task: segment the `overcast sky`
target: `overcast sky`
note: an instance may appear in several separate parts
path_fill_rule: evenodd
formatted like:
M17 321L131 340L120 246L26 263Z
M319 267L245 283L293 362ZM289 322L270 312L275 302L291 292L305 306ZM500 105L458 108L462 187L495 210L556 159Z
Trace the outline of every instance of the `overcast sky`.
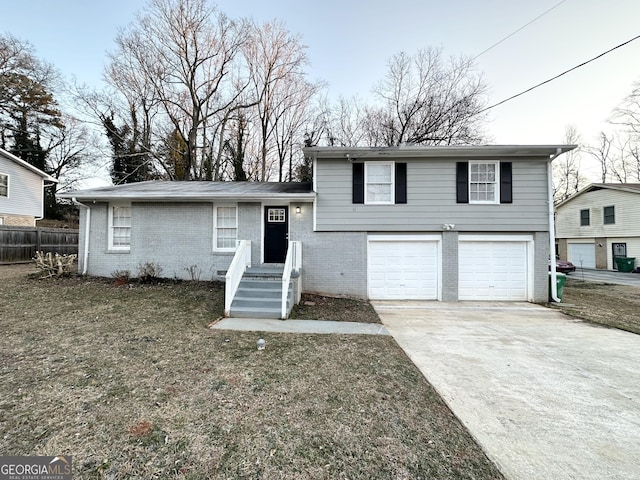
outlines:
M328 82L330 96L369 95L372 85L384 75L387 60L400 50L410 53L427 46L443 47L446 54L475 56L557 4L561 0L451 0L447 1L407 0L325 0L313 3L296 0L219 0L216 5L231 17L252 17L257 20L282 19L291 32L299 34L308 48L311 76ZM566 0L550 12L478 58L476 62L490 88L489 104L493 104L558 74L640 34L640 0ZM488 130L493 144L550 144L562 142L566 125L573 124L587 141L608 127L605 123L610 113L631 90L634 81L640 80L640 39L590 64L521 97L491 110ZM84 0L23 0L3 3L0 18L0 29L33 44L39 57L51 62L67 77L75 76L82 83L100 84L107 51L112 49L116 32L134 20L136 14L145 4L145 0L112 0L108 2Z

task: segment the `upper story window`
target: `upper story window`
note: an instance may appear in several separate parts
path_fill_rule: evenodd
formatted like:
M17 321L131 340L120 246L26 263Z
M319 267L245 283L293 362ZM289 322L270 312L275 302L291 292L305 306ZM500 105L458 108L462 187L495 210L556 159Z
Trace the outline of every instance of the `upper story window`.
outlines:
M589 226L590 224L590 210L588 209L582 209L584 210L580 210L580 226Z
M499 162L469 162L469 203L498 203L499 195Z
M357 204L388 205L407 203L407 163L370 161L353 163L352 168L352 203Z
M109 210L109 249L116 250L129 250L131 242L131 221L132 217L131 212L131 205L110 205Z
M237 243L237 206L214 206L214 249L218 251L227 251L231 252L235 251Z
M604 207L603 212L604 224L615 224L615 210L614 206L606 206L608 207Z
M456 203L462 204L466 203L485 204L513 204L512 167L512 162L498 161L462 161L456 163Z
M8 175L0 173L0 197L8 197L9 189L9 179Z
M365 163L365 204L394 204L394 166L393 162L377 163Z

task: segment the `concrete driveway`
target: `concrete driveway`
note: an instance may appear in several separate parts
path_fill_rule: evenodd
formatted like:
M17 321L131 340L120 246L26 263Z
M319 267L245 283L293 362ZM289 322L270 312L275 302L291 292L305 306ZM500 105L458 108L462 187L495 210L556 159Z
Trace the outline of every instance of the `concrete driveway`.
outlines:
M597 327L537 305L522 303L373 302L375 309L391 334L441 395L508 479L595 479L640 479L640 336L613 329Z
M590 269L583 268L585 269L578 268L575 272L569 273L568 278L601 283L607 283L623 285L640 286L640 274L634 273L627 273L610 270Z

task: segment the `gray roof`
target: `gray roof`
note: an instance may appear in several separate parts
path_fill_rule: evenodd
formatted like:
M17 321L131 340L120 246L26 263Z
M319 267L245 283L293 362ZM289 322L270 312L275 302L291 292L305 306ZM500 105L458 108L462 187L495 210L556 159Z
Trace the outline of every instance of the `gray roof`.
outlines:
M59 194L59 198L74 198L79 201L101 201L124 200L147 201L211 201L216 199L229 200L260 200L264 199L301 200L307 200L315 198L311 183L303 182L235 182L201 181L147 181L141 182L83 190Z
M578 145L568 144L558 144L556 145L493 145L433 146L415 146L411 145L392 147L357 147L353 148L341 147L308 147L303 149L305 155L320 158L345 158L353 159L364 158L368 159L385 158L437 158L450 157L471 158L497 158L540 157L548 159L555 155L567 152L574 149Z

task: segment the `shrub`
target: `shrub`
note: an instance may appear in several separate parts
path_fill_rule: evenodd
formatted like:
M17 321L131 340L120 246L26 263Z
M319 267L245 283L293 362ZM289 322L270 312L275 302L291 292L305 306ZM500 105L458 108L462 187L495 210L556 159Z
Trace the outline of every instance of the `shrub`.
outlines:
M129 270L116 270L111 273L111 275L114 279L116 285L125 285L129 283L130 281L131 275Z
M190 266L185 268L185 270L189 273L191 280L197 283L199 283L202 271L196 264Z
M162 269L158 263L152 262L147 262L138 266L137 275L138 280L142 283L154 283L158 281L161 277Z

